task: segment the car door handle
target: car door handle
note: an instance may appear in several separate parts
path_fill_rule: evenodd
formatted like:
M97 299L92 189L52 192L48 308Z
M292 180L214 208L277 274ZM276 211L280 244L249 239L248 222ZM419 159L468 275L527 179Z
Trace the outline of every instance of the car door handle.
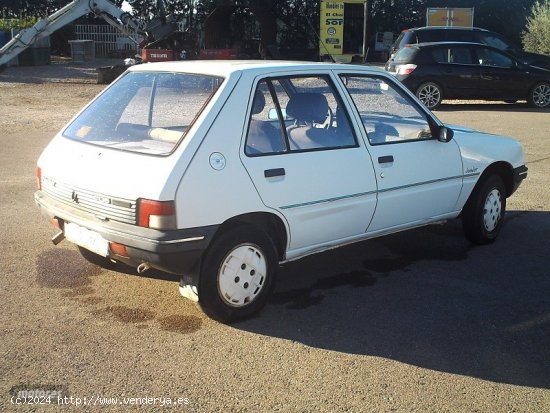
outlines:
M394 162L394 159L392 155L388 155L390 156L384 156L378 157L378 162L381 164L386 163L390 163Z
M272 169L264 170L264 177L267 178L275 177L279 176L283 176L286 174L284 168L274 168L276 169Z

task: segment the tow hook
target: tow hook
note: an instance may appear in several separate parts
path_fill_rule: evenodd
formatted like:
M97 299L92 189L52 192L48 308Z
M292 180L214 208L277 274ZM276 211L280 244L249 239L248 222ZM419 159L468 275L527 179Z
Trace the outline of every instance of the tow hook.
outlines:
M150 269L150 265L148 263L142 262L137 268L138 275L139 274L141 274L145 272Z
M57 234L52 237L51 241L52 241L54 245L58 245L59 243L65 239L65 237L63 231L59 231Z

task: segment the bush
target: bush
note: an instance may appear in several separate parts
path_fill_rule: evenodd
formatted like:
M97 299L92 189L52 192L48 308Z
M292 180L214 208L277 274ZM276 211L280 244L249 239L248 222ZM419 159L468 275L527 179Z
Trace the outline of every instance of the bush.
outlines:
M527 22L526 31L523 32L522 37L525 51L543 54L550 55L550 0L541 0L534 4L531 10L531 14Z

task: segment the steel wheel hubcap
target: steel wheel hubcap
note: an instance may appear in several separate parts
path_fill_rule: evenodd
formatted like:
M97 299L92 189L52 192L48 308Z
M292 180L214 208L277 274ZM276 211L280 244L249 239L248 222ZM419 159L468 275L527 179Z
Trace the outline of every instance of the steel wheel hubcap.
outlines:
M536 106L541 107L545 107L549 105L550 105L550 86L545 84L544 85L540 85L535 88L533 92L533 101Z
M218 287L221 298L229 305L235 307L243 307L249 305L261 292L265 284L267 268L267 262L261 250L252 245L240 245L230 251L222 263L218 275Z
M484 206L483 215L484 225L485 229L489 232L493 231L497 226L501 218L502 203L501 198L501 194L497 189L493 189L488 195L485 202Z
M439 89L435 86L431 85L427 85L421 89L418 96L422 103L429 108L435 107L439 103L441 96Z

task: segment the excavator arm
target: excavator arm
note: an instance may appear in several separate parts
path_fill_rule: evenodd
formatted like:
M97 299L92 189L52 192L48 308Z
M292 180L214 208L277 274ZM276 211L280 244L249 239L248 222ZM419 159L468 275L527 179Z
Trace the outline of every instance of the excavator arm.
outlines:
M132 16L124 11L108 0L73 0L73 1L51 15L38 21L35 25L22 31L0 49L0 66L7 64L13 58L22 52L36 41L53 33L62 27L87 14L92 13L102 18L122 32L127 35L138 34L145 37L145 33L141 28L139 23L134 20Z

